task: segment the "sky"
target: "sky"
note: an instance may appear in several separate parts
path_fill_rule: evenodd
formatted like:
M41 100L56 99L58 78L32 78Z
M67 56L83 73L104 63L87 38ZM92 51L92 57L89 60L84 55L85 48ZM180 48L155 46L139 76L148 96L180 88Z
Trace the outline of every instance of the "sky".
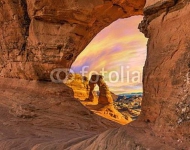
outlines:
M96 36L84 50L80 54L72 65L71 69L76 73L82 74L90 78L91 74L102 74L106 83L111 91L117 94L129 93L136 92L142 92L142 72L146 57L147 50L146 43L147 45L147 40L144 36L138 29L138 25L141 21L143 19L142 16L134 16L129 18L117 20L97 34Z

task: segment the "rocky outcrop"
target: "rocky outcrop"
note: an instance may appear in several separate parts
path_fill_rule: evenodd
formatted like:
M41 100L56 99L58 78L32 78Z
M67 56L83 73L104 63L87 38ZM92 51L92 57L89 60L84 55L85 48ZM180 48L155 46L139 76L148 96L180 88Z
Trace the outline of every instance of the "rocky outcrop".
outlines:
M190 30L189 26L190 22L189 18L190 10L190 6L188 1L182 1L166 0L154 1L148 0L145 9L145 16L143 21L140 26L142 30L149 39L148 44L148 51L146 63L144 69L143 87L144 89L142 107L141 120L148 122L154 123L154 129L159 136L163 136L165 139L170 138L180 142L182 147L183 143L187 142L190 143L189 138L190 131L187 126L190 126L190 115L189 102L190 92L189 75L190 67L189 63L190 58L189 53L189 45L190 35L189 37Z
M128 119L130 117L133 119L131 120L136 120L140 114L141 110L142 97L141 96L137 97L136 96L134 97L128 98L124 98L114 102L114 105L117 110Z
M99 87L99 92L100 90L99 96L98 103L104 105L111 105L109 104L113 105L113 99L110 91L109 90L108 86L107 85L103 79L103 76L99 76L98 78L100 79L98 80L97 84Z
M66 85L70 87L70 89L71 87L74 93L74 97L81 100L86 100L88 97L90 88L89 86L89 82L87 77L83 76L82 76L79 74L69 74L68 81L67 80Z
M125 18L134 15L142 14L142 9L144 5L145 1L137 1L131 0L127 1L119 0L90 0L92 1L84 0L66 0L62 1L58 0L13 0L15 1L7 0L2 0L0 3L0 72L1 77L6 77L41 80L50 80L50 72L55 68L69 68L73 62L80 53L98 32L119 18Z
M89 92L89 96L87 100L91 102L90 105L95 104L95 106L94 108L90 106L88 102L83 104L85 105L91 110L92 110L97 114L110 120L112 120L124 125L132 121L133 120L129 117L125 119L125 117L118 111L114 108L114 105L112 95L104 80L102 75L92 75L90 80L89 83L90 90ZM97 100L97 96L94 95L94 89L96 85L97 84L99 88L98 102Z
M189 149L189 142L190 144L189 136L190 132L189 128L190 124L190 120L189 97L190 97L189 68L189 43L190 37L189 35L190 31L188 26L190 23L189 17L190 11L190 4L186 1L162 0L159 1L155 0L148 0L144 12L145 15L143 20L139 27L142 32L149 38L147 59L144 68L143 86L144 94L143 92L142 111L138 120L134 122L138 127L143 122L145 122L143 128L149 127L143 134L145 139L152 139L158 142L151 146L151 143L140 141L141 137L136 137L135 143L139 143L138 149ZM112 138L117 139L122 135L115 136L110 134L114 131L112 131L93 138L97 139L97 143L88 145L92 138L79 143L69 149L72 149L78 147L98 149L96 144L102 142L101 147L103 148L111 146L104 143L112 143L112 147L116 146L117 147L121 146L121 150L127 147L132 143L125 145L126 143L119 145L115 142L111 142ZM106 140L105 136L111 136L110 140ZM128 129L122 131L122 133L126 131L129 133ZM133 132L134 136L138 133ZM130 127L130 123L127 127L126 128ZM146 136L147 132L150 135ZM119 129L115 132L118 133Z
M90 102L95 102L97 98L95 95L94 90L97 84L97 82L91 82L91 81L93 78L92 79L93 75L90 80L89 83L90 90L89 91L89 95L87 100L92 101Z
M113 121L124 125L132 121L133 120L129 117L126 117L126 120L125 118L122 114L115 109L113 104L113 100L112 96L113 96L109 90L101 75L92 75L90 82L86 77L83 77L79 74L70 74L70 75L66 84L68 86L72 89L74 93L74 97L78 99L81 103L91 111L96 114L102 117ZM99 93L99 95L97 95L97 91L94 91L94 89L96 85L98 85L100 90Z
M102 142L102 148L116 148L121 141L120 149L127 147L126 142L121 140L130 133L133 135L132 140L126 138L126 141L132 141L132 147L138 149L173 149L189 149L189 142L190 111L189 106L190 100L190 86L189 79L190 65L189 50L190 32L189 23L190 5L188 0L148 0L144 9L144 19L139 28L149 39L148 44L148 51L146 63L144 68L143 87L144 91L142 105L142 112L134 130L125 129L118 129L106 132L90 139L84 138L73 141L67 140L64 148L72 149L80 147L98 149L98 143ZM119 18L124 18L139 14L142 14L142 9L145 1L123 0L93 0L89 1L85 0L67 0L63 1L55 0L13 0L1 0L0 6L0 76L5 77L18 78L36 80L49 80L49 76L52 69L59 67L64 68L69 68L77 56L99 31L111 23ZM39 143L39 138L44 137L42 142L51 141L56 138L63 138L62 132L56 130L62 128L67 129L84 129L105 127L110 124L99 121L100 126L91 126L97 124L97 120L93 120L88 110L83 111L84 107L80 103L69 96L70 90L67 89L59 91L60 85L54 84L50 86L45 82L26 84L18 80L10 83L8 79L2 79L0 85L2 90L0 90L2 99L0 104L2 117L1 132L1 145L0 149L11 149L17 147L22 149L31 147L37 144L34 149L41 145ZM56 141L56 146L60 146L65 142ZM51 127L51 130L46 130L41 126ZM29 137L24 144L22 137ZM57 133L54 137L49 136L53 133ZM69 105L63 104L61 99ZM77 132L79 136L85 134ZM19 119L32 119L24 121ZM74 107L70 108L70 102ZM81 118L80 113L85 114ZM43 148L48 146L44 143ZM81 109L76 113L72 112ZM79 123L74 123L79 119ZM64 124L67 118L68 122ZM55 116L59 113L59 117ZM63 114L64 118L60 118ZM71 119L68 115L72 115ZM130 128L129 124L126 128ZM43 116L41 119L39 115ZM15 131L13 127L17 128ZM113 140L120 139L120 141Z
M112 106L113 104L113 99L108 87L103 79L103 76L99 75L92 75L92 76L89 82L90 89L89 96L89 100L92 101L94 100L94 96L95 97L93 92L96 85L97 84L99 88L98 104L107 105L111 104Z

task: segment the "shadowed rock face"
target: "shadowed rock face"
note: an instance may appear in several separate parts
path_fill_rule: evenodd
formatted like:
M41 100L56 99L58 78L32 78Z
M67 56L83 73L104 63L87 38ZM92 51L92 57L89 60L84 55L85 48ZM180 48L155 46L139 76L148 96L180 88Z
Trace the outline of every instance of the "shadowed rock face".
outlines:
M73 62L80 53L98 32L119 18L124 18L136 15L142 14L142 9L145 2L144 0L139 1L129 0L128 1L122 0L109 0L111 1L103 0L49 0L13 0L15 1L7 0L0 1L0 75L3 77L10 77L28 79L49 80L50 71L54 68L69 68Z
M108 87L103 79L103 76L99 75L92 75L91 80L89 82L90 90L89 95L89 99L90 101L94 101L94 97L95 97L93 92L96 85L97 84L99 88L99 93L100 91L98 99L98 104L106 105L113 104L113 99Z

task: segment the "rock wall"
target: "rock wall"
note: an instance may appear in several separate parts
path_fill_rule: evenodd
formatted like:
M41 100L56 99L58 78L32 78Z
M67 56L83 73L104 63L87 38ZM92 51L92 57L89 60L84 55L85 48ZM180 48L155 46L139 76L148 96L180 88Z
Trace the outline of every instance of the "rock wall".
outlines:
M143 81L144 89L144 98L143 98L141 119L147 122L154 123L154 130L158 133L165 136L170 136L177 141L182 143L186 141L190 142L189 139L190 129L188 128L190 125L190 86L189 81L190 61L190 57L189 53L190 47L189 40L190 42L190 30L189 26L190 22L189 18L190 10L190 6L188 1L176 1L172 0L154 1L148 0L146 6L144 10L145 15L144 19L139 27L144 34L149 38L148 45L148 53L146 63L144 69L144 77Z
M189 34L190 30L189 26L190 22L189 18L190 10L190 5L188 0L148 0L144 9L144 19L139 26L139 28L149 40L147 45L148 49L147 59L144 68L143 87L144 93L142 104L142 113L138 120L123 128L117 129L114 131L108 131L93 138L86 140L71 147L68 149L73 149L81 147L89 149L91 148L96 149L100 148L104 149L108 147L111 149L115 147L122 149L128 148L129 149L164 149L168 150L179 149L189 149L190 141L190 128L189 130L190 122L190 57L189 52L190 48L189 44L190 38ZM133 131L132 135L137 137L132 137L137 145L130 147L131 142L126 138L132 136L130 135L125 136L130 133L129 128L134 127L138 131ZM126 142L122 143L113 142L113 139L117 139L121 137ZM93 144L88 144L92 141L93 139ZM116 137L115 137L120 132L122 133ZM117 134L110 135L113 132ZM144 130L142 133L140 129Z
M124 18L136 15L142 14L142 9L144 5L145 1L121 0L90 0L92 1L84 0L30 0L2 0L0 3L0 76L16 78L42 80L49 80L49 74L52 69L61 67L62 68L67 67L68 69L76 58L92 39L92 38L104 28L119 18Z

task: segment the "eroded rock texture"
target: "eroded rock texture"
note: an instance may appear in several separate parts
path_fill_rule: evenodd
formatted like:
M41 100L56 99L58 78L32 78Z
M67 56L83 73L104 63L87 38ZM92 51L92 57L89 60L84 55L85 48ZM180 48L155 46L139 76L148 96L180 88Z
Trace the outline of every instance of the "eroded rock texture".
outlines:
M184 1L164 0L160 1L154 0L148 0L144 10L144 19L138 28L149 38L148 45L148 53L146 63L144 69L144 76L143 80L144 96L142 104L142 112L138 121L134 122L140 129L141 127L145 129L144 133L142 133L135 139L139 149L167 149L165 150L174 149L189 149L190 141L189 134L190 136L190 103L189 99L190 95L189 64L190 57L189 52L190 31L189 26L190 22L189 18L190 10L190 5L188 1ZM112 136L110 130L108 133L104 132L105 136L107 135L111 139L101 138L102 135L93 138L97 138L97 143L102 143L101 147L107 147L106 143L114 143L110 148L115 146L125 148L131 144L126 145L126 142L122 143L118 145L112 141L113 138L117 139L123 135L120 135L116 138L114 133ZM88 146L92 138L79 143L71 148L81 147L89 149L92 148L97 149L96 144ZM139 141L141 134L144 134L145 141ZM126 126L126 130L122 129L122 133L124 133L130 125ZM157 141L156 143L152 142L150 143L149 139L155 139L152 141ZM143 122L146 122L144 126L139 125ZM119 133L121 129L115 131L115 133ZM137 135L134 131L132 134Z
M145 1L123 0L63 0L13 0L15 1L7 0L2 0L0 3L0 66L0 75L3 77L9 77L29 79L49 80L50 71L54 68L63 67L70 67L72 63L78 55L99 31L111 23L119 18L125 18L133 15L142 14L142 9Z
M5 120L1 125L4 130L1 135L2 139L9 139L15 137L12 146L7 140L2 143L2 148L10 149L15 146L15 141L20 147L23 140L19 135L24 135L31 138L31 135L35 133L35 139L29 139L34 145L30 145L26 142L24 148L32 147L37 144L33 149L41 149L49 146L72 149L93 149L117 148L118 146L122 149L128 147L132 149L163 149L167 150L174 149L188 149L190 144L190 93L190 78L189 74L190 70L190 58L189 53L190 47L189 43L190 39L189 17L190 11L190 6L188 0L148 0L144 10L144 19L139 28L149 39L148 44L148 53L146 63L144 69L144 81L143 79L144 96L142 104L142 113L140 119L133 124L121 129L117 129L109 131L86 140L86 138L69 141L53 141L51 146L48 140L41 140L48 143L39 144L39 138L41 135L38 131L43 132L43 136L47 137L46 130L42 129L41 127L34 132L35 129L28 130L21 128L26 126L25 122L15 119L15 117L26 119L31 119L27 125L29 129L33 124L40 124L44 122L44 116L46 119L45 123L48 127L53 125L57 128L63 127L65 130L69 126L71 109L68 109L68 105L63 105L56 93L61 94L54 91L52 97L48 98L51 92L46 90L53 88L42 89L48 85L36 84L22 83L28 88L18 87L18 81L11 82L5 79L1 79L1 110L3 115L1 120ZM54 68L61 67L70 67L77 56L98 32L106 26L119 18L124 18L142 13L142 8L145 1L123 0L93 0L89 1L85 0L26 0L2 0L0 3L0 75L3 77L8 77L28 79L49 80L50 71ZM86 119L74 113L74 121L80 118L82 121L78 124L74 124L74 129L85 129L89 127L88 122L88 116ZM37 91L33 88L36 87L44 92L41 96L35 94L36 98L28 96L25 89L32 93ZM66 115L62 119L57 118L49 123L50 118L55 118L54 114ZM48 113L44 112L42 121L40 117L46 105L51 107L47 108ZM81 110L85 109L75 100L74 104L76 109L81 106ZM67 115L69 121L63 126L61 125ZM69 113L59 113L65 106ZM65 94L63 98L70 103L70 99ZM96 124L98 121L92 119L92 123ZM15 125L20 129L15 131ZM28 99L28 106L24 105ZM58 139L64 136L59 134ZM122 137L120 141L114 140ZM132 135L132 140L127 134ZM127 146L126 141L131 141ZM7 118L12 118L10 122ZM83 125L83 121L88 124ZM5 86L8 93L5 92ZM101 125L94 128L100 128ZM13 129L10 134L10 128ZM35 107L30 105L35 104ZM101 142L102 145L97 145ZM126 138L124 142L122 140Z
M10 79L0 78L0 134L0 150L10 150L15 149L19 150L23 149L28 150L35 149L35 145L38 145L44 143L59 142L57 141L66 142L60 149L64 149L73 144L80 141L88 138L96 134L111 128L115 127L119 127L120 125L96 115L90 111L85 107L76 99L74 97L72 89L64 84L57 84L48 82L30 81L25 80L21 79ZM49 146L44 146L39 149L48 149ZM53 149L59 150L54 147Z
M189 139L190 131L190 90L189 77L190 57L189 53L190 47L189 43L190 39L190 30L189 26L190 22L189 18L190 10L190 6L188 1L176 1L172 0L154 1L148 0L145 9L145 16L143 21L140 26L141 29L149 39L148 44L148 53L146 63L144 69L144 79L143 83L144 87L144 97L142 105L142 110L141 119L148 122L154 123L155 130L165 138L169 136L180 144L184 144L186 142L190 143L190 137Z

